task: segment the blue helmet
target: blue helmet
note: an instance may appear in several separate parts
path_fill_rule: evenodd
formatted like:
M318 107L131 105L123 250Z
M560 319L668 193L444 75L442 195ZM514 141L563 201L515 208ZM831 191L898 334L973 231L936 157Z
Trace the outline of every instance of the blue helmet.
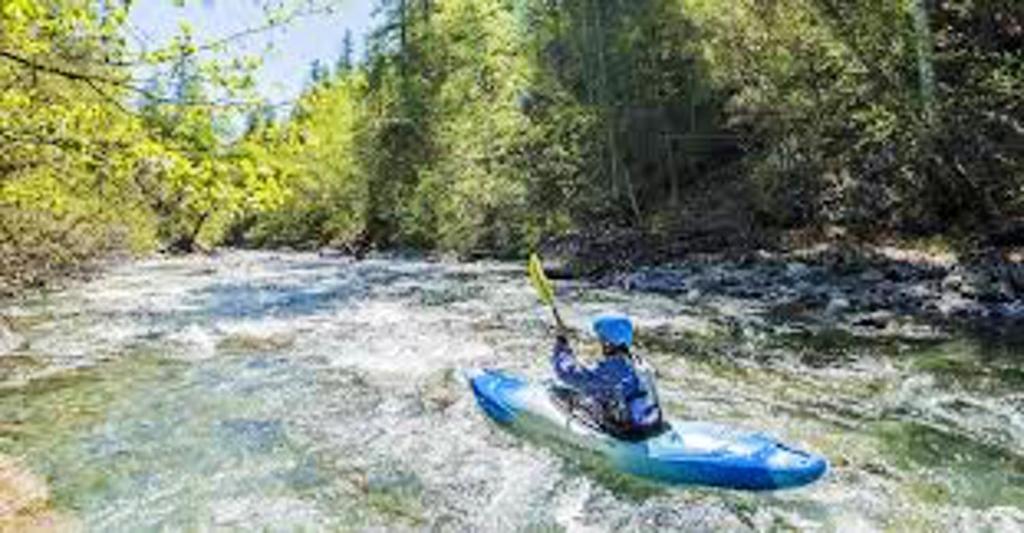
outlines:
M633 339L633 326L631 320L627 317L623 315L603 315L593 320L593 328L596 334L602 343L623 347L627 347L631 346Z

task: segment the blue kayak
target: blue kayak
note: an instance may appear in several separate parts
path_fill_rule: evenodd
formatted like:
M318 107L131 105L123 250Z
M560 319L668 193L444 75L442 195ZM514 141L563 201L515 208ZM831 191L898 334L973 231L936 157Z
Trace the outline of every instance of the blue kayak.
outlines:
M793 448L762 434L745 432L724 426L701 422L669 422L665 430L643 440L629 441L611 435L583 417L573 413L558 397L558 387L553 384L535 384L499 371L489 370L474 370L466 373L479 406L494 421L555 439L561 443L598 457L616 470L643 478L674 485L699 485L756 491L792 488L809 484L820 478L827 471L827 461L821 456Z

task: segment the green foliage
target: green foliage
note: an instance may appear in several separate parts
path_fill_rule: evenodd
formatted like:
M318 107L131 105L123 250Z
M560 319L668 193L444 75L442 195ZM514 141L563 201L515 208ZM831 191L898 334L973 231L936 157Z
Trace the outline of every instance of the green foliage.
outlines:
M58 70L57 58L69 55L88 57L103 52L104 46L117 50L117 40L101 41L112 34L112 20L123 19L122 6L113 6L109 19L101 20L82 3L5 2L0 17L0 52L4 53L0 66L0 134L0 272L0 291L5 292L24 284L34 284L99 254L122 248L140 249L151 245L153 226L137 205L132 187L132 169L135 162L129 153L142 133L138 123L110 104L113 95L83 86L82 82L15 60L44 62L52 70ZM99 78L111 75L104 68L94 67L82 74Z
M197 242L216 243L248 197L263 194L259 180L248 179L229 163L231 149L219 127L230 115L204 96L208 86L229 95L243 94L245 86L237 80L255 65L243 61L233 70L194 60L188 50L196 50L187 30L163 54L178 65L174 94L167 96L157 87L144 88L134 85L131 69L154 58L132 56L125 47L122 31L130 4L113 0L98 4L81 0L51 0L44 2L4 2L0 11L0 140L0 291L6 292L26 284L36 284L73 269L88 260L116 251L143 252L159 247L190 251ZM144 98L143 110L135 110L131 100L141 94Z
M753 207L756 222L771 228L835 223L867 231L883 229L947 230L953 225L1020 215L1019 153L1021 89L1020 15L1003 1L968 7L944 3L935 8L914 0L878 0L854 4L832 0L718 1L702 0L643 0L634 2L446 1L421 3L398 0L385 3L385 19L370 43L370 61L353 70L349 63L336 77L365 79L364 86L325 98L309 98L288 126L322 140L309 118L350 107L358 118L339 126L353 132L353 138L306 148L296 161L336 150L357 152L314 182L319 200L301 201L290 208L298 233L287 239L327 240L319 229L330 212L343 212L354 229L329 238L367 238L379 244L442 248L468 254L478 252L518 254L538 240L570 231L627 225L655 231L676 232L672 219L701 220L716 214L742 220ZM356 201L329 192L343 183L363 192ZM314 94L332 90L328 79L312 90Z
M795 0L638 0L627 2L516 0L386 0L364 62L353 62L351 36L335 36L344 46L336 65L312 64L308 89L293 107L259 107L252 97L254 58L204 59L206 51L223 51L231 41L206 41L187 26L165 46L139 54L127 50L122 32L130 4L121 1L9 0L0 4L0 242L3 280L26 283L116 249L188 251L224 243L266 246L404 246L450 250L462 254L520 255L544 239L577 231L588 233L624 226L667 235L736 231L749 220L764 229L837 223L867 233L892 229L915 232L982 231L1024 217L1024 13L1014 0L966 2ZM275 2L266 6L268 29L285 23L302 9ZM135 85L132 68L157 63L166 74L145 86ZM229 133L242 113L249 113L244 136Z
M362 119L359 97L365 90L365 81L361 75L354 74L335 83L315 87L298 102L292 120L282 126L267 124L251 130L239 144L238 153L253 176L245 190L254 191L243 217L245 240L256 245L306 247L329 244L344 244L354 240L365 231L366 222L367 188L364 175L358 163L357 128ZM263 184L254 189L253 183Z
M869 230L947 231L956 226L982 231L1001 218L1020 217L1021 113L1024 93L1010 88L1020 83L1024 13L1011 2L941 3L929 9L927 2L892 0L852 3L829 0L740 1L724 4L702 0L683 0L700 29L703 55L714 83L736 95L729 101L731 118L753 147L744 163L747 175L761 187L769 220L786 224L837 223Z

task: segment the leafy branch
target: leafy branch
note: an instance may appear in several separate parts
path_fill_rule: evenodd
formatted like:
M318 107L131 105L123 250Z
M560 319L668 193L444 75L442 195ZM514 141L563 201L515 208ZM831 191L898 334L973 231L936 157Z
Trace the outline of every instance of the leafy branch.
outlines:
M104 75L73 70L37 61L6 50L0 50L0 58L16 63L35 72L41 72L61 77L66 79L83 83L106 98L113 98L108 94L98 88L98 84L125 89L143 96L149 103L216 108L249 107L267 105L275 107L289 105L295 101L290 100L267 104L252 100L234 100L180 99L166 97L135 84L131 78L116 78Z

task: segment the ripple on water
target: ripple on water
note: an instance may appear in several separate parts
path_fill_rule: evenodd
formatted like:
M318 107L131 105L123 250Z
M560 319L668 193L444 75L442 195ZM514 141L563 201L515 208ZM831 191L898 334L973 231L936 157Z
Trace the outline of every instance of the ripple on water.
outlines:
M0 452L18 456L51 484L53 506L93 529L403 528L461 530L808 530L1014 530L1024 527L1021 454L1020 351L957 337L951 342L872 341L844 332L811 332L802 322L772 323L766 310L710 294L644 294L559 283L567 319L586 343L590 315L615 309L636 315L641 345L660 369L662 395L673 414L760 429L822 452L834 463L829 476L810 488L774 494L742 494L716 490L652 488L553 447L498 430L481 416L457 372L463 366L500 366L536 379L548 375L549 319L523 278L521 265L493 263L468 265L378 259L354 264L309 255L229 252L215 258L169 258L124 265L91 282L0 309L21 342L0 360Z

